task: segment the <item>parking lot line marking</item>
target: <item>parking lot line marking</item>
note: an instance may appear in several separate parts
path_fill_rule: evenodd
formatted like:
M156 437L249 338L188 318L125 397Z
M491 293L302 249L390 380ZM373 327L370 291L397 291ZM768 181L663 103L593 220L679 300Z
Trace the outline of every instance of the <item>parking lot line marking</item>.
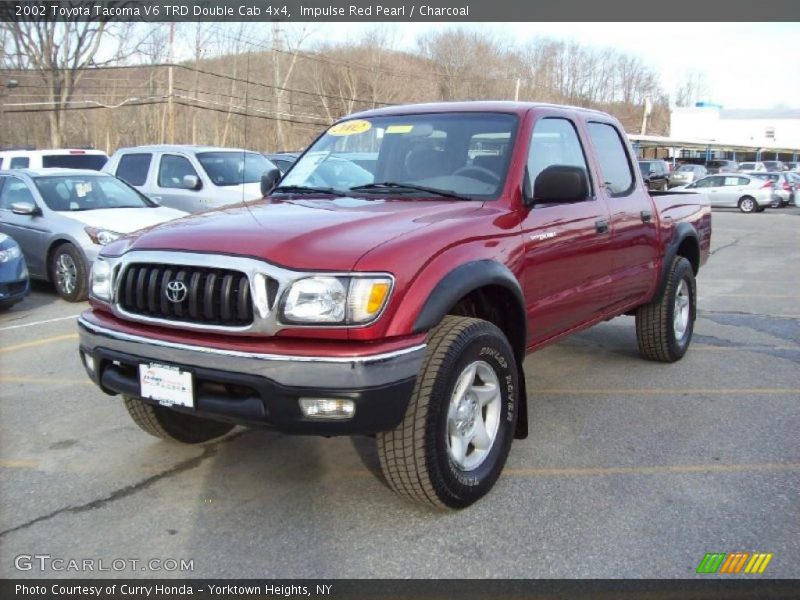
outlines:
M45 324L61 321L72 319L76 319L76 318L81 315L77 314L71 316L56 318L28 323L4 327L0 327L0 331L12 330Z
M21 458L15 459L4 459L0 458L0 468L29 469L38 469L40 465L40 461L33 459L25 459Z
M790 471L800 471L800 463L769 463L765 464L735 464L675 465L628 467L598 467L576 468L534 468L504 469L503 474L511 476L524 477L562 477L585 476L600 476L634 474L635 475L668 474L715 473L773 472Z
M7 353L31 347L40 346L67 340L78 340L78 333L71 333L37 340L0 348L0 353Z
M689 394L706 395L722 395L765 394L769 395L776 394L800 394L800 388L737 388L715 389L601 389L557 389L531 389L530 393L561 395L589 395L593 394L608 395L618 394L623 395L685 395Z
M66 379L44 378L13 376L0 376L0 383L21 383L44 384L70 385L77 384L92 384L91 380L88 377L84 379Z
M800 346L718 346L697 344L691 346L692 350L715 351L763 351L767 350L778 351L783 351L800 350Z

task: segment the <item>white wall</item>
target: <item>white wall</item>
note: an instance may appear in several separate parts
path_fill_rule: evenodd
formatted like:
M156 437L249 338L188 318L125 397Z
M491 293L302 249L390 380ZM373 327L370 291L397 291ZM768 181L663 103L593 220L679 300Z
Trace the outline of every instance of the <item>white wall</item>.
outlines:
M671 113L671 124L670 137L681 139L701 139L733 144L775 146L800 149L800 111L750 111L752 113L763 113L749 117L747 111L727 111L712 107L700 107L696 108L676 108ZM775 135L774 140L766 137L768 127L774 129Z

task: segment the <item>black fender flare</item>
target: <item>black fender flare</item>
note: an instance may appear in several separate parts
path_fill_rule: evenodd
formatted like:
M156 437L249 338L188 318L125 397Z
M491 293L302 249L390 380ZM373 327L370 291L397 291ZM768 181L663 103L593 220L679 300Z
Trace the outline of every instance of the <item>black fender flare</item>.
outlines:
M415 334L425 332L435 327L461 299L477 289L488 286L500 286L511 292L515 300L517 313L515 316L517 321L523 323L523 331L517 341L509 340L517 360L519 376L519 411L515 435L515 439L525 439L528 434L527 396L523 363L529 333L528 327L526 306L522 289L518 280L506 266L494 260L484 259L462 264L446 274L432 290L416 318L413 330Z
M699 257L699 236L696 230L692 224L687 222L682 222L677 225L673 236L669 243L666 245L657 288L652 300L656 300L662 297L666 287L670 268L674 259L678 254L678 250L682 243L687 239L692 239L696 245Z

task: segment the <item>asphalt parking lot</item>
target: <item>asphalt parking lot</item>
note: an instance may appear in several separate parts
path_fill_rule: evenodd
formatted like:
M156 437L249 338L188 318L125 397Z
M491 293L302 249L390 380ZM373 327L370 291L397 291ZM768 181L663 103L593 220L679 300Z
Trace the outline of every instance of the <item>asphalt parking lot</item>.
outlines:
M130 421L119 399L107 397L89 383L78 360L74 318L84 306L63 303L47 285L35 285L33 296L0 317L0 577L75 577L92 573L14 568L15 556L36 554L68 559L161 559L192 559L194 571L107 571L94 576L207 577L509 577L691 577L706 552L773 552L764 577L800 578L800 209L792 208L751 215L720 211L714 213L713 255L699 278L699 314L692 348L681 362L667 366L638 359L632 318L624 317L595 327L526 359L531 436L514 444L506 471L491 494L472 508L456 513L438 512L397 499L380 479L377 456L370 438L296 438L265 431L237 429L221 441L197 447L175 446L147 436Z

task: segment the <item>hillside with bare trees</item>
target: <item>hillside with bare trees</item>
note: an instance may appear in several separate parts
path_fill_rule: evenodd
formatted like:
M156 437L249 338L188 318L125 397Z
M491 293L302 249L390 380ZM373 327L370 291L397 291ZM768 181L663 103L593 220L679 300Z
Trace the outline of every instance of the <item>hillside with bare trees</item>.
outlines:
M93 146L110 152L121 146L166 142L241 146L266 151L302 149L327 125L353 111L395 104L448 100L509 99L562 103L599 108L619 117L629 132L639 132L646 102L653 104L647 133L664 134L668 126L668 99L655 72L637 57L558 40L537 38L516 46L478 30L442 28L419 36L414 47L399 50L393 29L377 27L357 39L337 43L325 42L323 33L302 25L262 26L198 23L176 24L48 24L48 31L37 31L31 23L0 24L0 63L2 67L0 147Z

